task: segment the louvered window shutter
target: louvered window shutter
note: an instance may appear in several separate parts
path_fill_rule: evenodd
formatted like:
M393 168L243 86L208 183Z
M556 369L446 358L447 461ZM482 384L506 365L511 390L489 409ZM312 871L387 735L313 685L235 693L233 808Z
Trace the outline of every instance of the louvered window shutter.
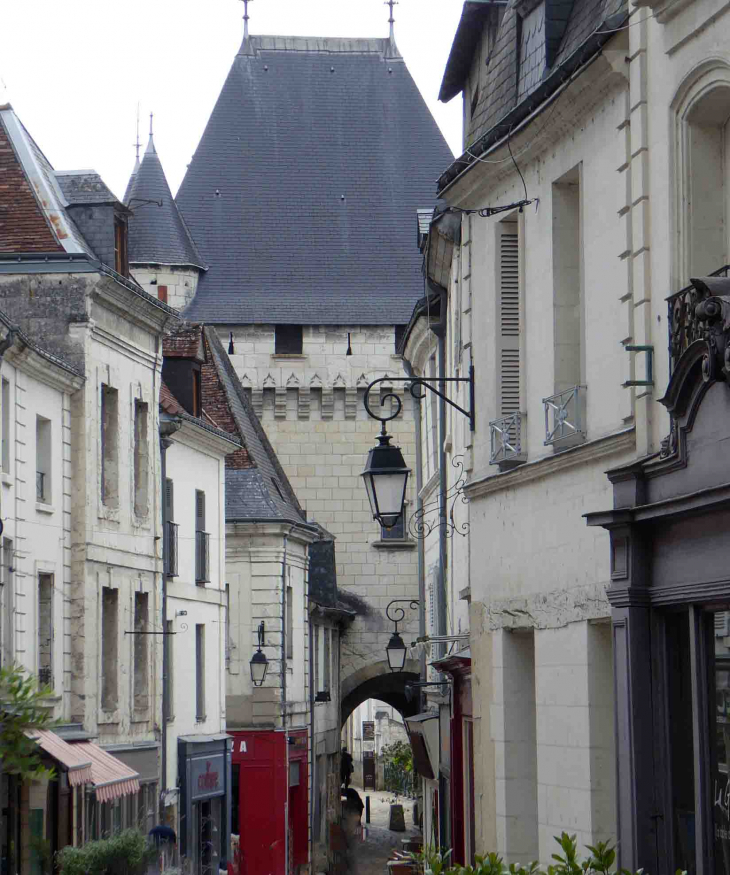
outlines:
M196 531L205 531L205 492L196 490Z
M499 242L500 274L500 295L499 310L500 332L500 416L506 416L520 411L520 311L519 288L519 244L516 226L508 225L515 228L514 232L502 231Z
M166 491L165 495L166 501L166 519L171 522L174 521L174 485L172 479L166 478Z

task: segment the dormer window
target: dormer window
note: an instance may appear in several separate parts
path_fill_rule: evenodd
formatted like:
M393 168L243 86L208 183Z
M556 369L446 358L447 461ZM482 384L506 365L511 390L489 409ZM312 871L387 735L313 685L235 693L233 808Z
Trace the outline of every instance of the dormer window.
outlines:
M119 216L114 216L114 268L116 272L125 277L129 275L128 262L128 233L127 224L125 220Z
M545 18L545 2L541 2L518 16L518 51L517 102L519 103L539 85L542 80L547 64Z
M199 367L194 367L192 371L192 415L198 417L202 416L202 398L201 375L201 371Z
M302 355L303 349L303 325L275 325L275 355Z

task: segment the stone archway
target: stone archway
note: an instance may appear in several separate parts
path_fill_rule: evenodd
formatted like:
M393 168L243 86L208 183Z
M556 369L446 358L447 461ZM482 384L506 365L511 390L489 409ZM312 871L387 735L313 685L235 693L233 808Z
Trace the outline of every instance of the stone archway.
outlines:
M369 699L377 699L395 707L405 717L412 716L418 712L419 696L406 697L406 684L420 681L418 662L411 660L407 661L404 672L391 672L386 660L364 666L351 674L341 682L341 725L344 725L351 713L362 703Z

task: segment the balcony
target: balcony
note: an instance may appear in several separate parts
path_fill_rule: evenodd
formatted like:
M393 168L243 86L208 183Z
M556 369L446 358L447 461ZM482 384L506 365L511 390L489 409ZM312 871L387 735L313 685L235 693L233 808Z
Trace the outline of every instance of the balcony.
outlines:
M210 540L209 532L196 531L195 535L196 541L195 561L196 573L196 585L203 585L210 581L209 570Z
M491 447L490 460L490 465L498 465L502 471L526 462L526 452L523 452L523 430L526 423L526 414L517 412L508 416L489 422Z
M177 577L179 573L178 567L179 551L179 543L178 538L179 524L169 521L166 523L165 538L165 572L168 577Z
M670 373L672 373L680 357L694 341L703 338L708 324L699 320L696 315L696 307L707 296L700 293L692 284L667 297L668 307ZM726 265L709 274L712 277L730 277L730 265Z
M46 492L47 484L46 473L38 471L36 473L36 500L43 503L47 503Z
M568 448L585 441L586 436L585 419L585 409L586 387L578 385L543 399L545 418L545 435L544 446L552 445L560 449Z

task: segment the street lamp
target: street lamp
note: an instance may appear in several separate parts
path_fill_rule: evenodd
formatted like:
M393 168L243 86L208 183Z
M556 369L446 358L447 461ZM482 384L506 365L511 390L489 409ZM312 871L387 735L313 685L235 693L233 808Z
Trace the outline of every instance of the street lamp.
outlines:
M410 470L406 465L400 447L390 446L391 436L387 434L383 423L382 431L378 438L378 445L370 450L365 469L362 475L365 485L373 516L383 528L390 529L396 525L404 511L407 482Z
M250 665L251 677L254 687L262 687L268 670L268 660L266 656L262 651L262 647L264 644L264 634L265 630L264 621L261 621L257 631L258 637L258 648L250 660Z
M387 618L394 622L395 628L386 647L386 655L390 669L394 672L398 672L403 670L406 659L406 645L398 631L398 623L404 620L405 614L405 610L400 607L395 608L391 614L391 609L392 605L400 603L408 603L411 609L415 609L419 607L420 602L410 599L395 599L388 603L385 611Z

